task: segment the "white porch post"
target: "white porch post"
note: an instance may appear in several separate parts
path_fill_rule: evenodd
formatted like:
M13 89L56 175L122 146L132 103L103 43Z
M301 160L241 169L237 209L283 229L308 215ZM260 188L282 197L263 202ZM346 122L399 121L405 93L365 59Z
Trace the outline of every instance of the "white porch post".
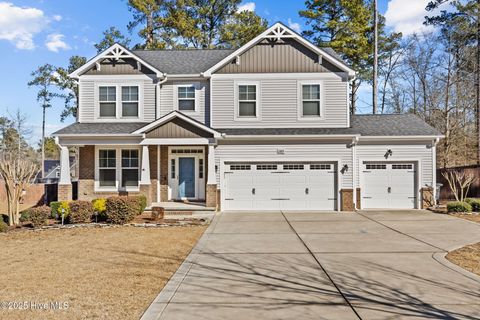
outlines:
M62 185L71 185L70 168L69 152L68 147L64 146L58 145L60 149L60 175L59 184Z
M149 149L148 145L143 145L142 148L142 156L141 175L140 184L145 185L150 185L151 182L150 177L150 168L149 153Z
M215 161L215 147L213 144L209 144L208 147L208 168L207 185L215 185L216 183Z

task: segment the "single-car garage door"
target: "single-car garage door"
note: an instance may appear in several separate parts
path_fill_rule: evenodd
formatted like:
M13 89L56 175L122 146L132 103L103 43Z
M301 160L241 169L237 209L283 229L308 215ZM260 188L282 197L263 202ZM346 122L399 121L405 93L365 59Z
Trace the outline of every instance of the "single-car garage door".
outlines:
M367 162L363 164L363 182L361 186L362 200L362 209L384 208L401 209L410 209L415 208L416 199L415 194L415 163L371 163Z
M226 163L224 175L223 210L336 210L336 174L334 163Z

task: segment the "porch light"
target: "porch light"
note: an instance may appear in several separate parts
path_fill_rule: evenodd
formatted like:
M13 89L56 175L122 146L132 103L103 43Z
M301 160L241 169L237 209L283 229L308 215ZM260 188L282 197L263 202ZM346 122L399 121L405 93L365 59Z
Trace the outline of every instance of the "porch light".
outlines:
M385 159L389 159L387 158L393 155L393 153L391 149L390 149L388 149L385 154L385 156L384 154Z
M343 174L348 171L348 167L349 168L347 164L343 165L342 169L339 171Z

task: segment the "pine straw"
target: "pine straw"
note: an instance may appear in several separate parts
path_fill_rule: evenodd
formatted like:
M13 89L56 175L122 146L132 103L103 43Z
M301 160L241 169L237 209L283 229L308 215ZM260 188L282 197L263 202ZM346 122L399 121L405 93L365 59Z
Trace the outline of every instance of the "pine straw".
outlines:
M475 274L480 275L480 242L475 244L466 246L462 248L453 251L449 253L446 257L449 261Z
M0 319L84 319L88 318L107 319L138 319L160 291L191 250L205 230L204 226L187 227L147 228L126 227L101 229L73 229L15 232L0 235L2 262L0 266L0 301L68 302L69 306L67 310L8 311L0 309Z
M453 216L464 219L479 223L480 223L480 214L450 214Z

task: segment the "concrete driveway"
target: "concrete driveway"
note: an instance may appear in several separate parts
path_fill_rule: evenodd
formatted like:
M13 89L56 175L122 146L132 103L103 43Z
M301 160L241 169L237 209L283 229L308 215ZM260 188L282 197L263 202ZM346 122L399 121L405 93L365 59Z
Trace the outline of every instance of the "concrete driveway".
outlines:
M422 211L377 211L356 213L255 212L245 213L224 213L217 216L194 250L146 312L143 319L400 319L480 319L480 278L473 275L447 262L443 256L450 250L466 244L480 241L480 225L456 218Z

